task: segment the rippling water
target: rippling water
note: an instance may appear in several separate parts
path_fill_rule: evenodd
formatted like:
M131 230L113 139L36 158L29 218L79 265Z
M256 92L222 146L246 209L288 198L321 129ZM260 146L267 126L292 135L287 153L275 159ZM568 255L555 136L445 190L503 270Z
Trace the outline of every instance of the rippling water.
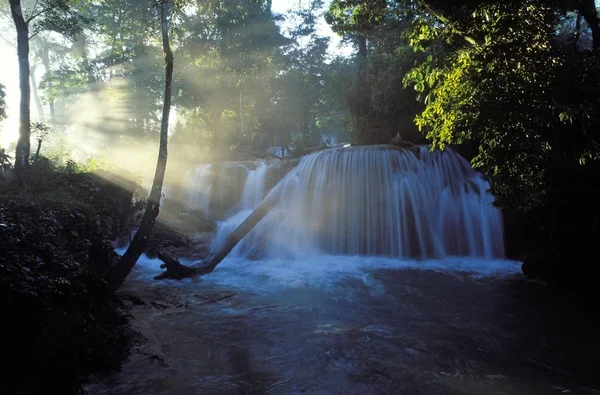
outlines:
M124 291L143 298L145 305L134 308L135 326L149 340L137 347L120 373L105 377L87 387L90 394L482 394L597 394L600 383L597 373L600 367L597 314L580 302L547 292L543 285L522 281L516 262L454 259L418 262L375 258L333 256L303 261L262 261L226 260L212 274L200 279L177 282L150 282L149 277L158 273L158 261L142 259Z

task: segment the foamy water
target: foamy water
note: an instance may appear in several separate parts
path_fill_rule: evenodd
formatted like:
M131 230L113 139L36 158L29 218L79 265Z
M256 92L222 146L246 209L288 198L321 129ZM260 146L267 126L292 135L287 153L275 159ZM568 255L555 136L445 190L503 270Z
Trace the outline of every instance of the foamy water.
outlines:
M173 285L181 284L185 285L200 281L223 287L262 292L270 292L277 289L288 288L329 288L350 279L361 279L369 286L369 276L381 270L414 270L431 271L453 275L467 275L474 278L503 277L521 273L520 262L507 260L490 260L460 257L452 257L436 260L407 260L394 258L365 256L342 256L310 256L305 260L278 259L252 260L236 257L228 257L211 273L200 278L181 281L166 280ZM158 259L152 259L143 254L134 269L135 277L149 281L162 272L159 266L163 263ZM184 264L192 264L187 260L180 260ZM156 284L165 283L156 280Z

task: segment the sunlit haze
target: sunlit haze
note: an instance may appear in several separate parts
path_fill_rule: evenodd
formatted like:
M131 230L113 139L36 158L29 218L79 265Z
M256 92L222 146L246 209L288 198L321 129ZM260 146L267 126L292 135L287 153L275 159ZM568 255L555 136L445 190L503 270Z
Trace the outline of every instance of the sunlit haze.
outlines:
M0 40L0 57L3 61L0 65L0 83L4 84L6 88L7 113L8 117L0 126L0 146L6 147L15 143L18 137L19 86L18 79L18 65L16 48L8 44L6 40ZM322 16L318 24L318 34L330 38L329 51L331 55L349 56L352 52L352 46L341 43L341 38L333 32ZM274 0L272 4L272 12L284 15L301 7L308 7L309 1L305 0ZM82 110L77 118L97 117L98 107L81 105ZM12 21L4 19L0 24L0 28L6 32L5 37L13 38ZM36 107L31 105L32 121L39 121ZM36 74L38 83L43 75L43 70L39 70ZM283 34L289 25L288 21L283 21L282 26ZM80 103L81 104L89 104L89 98ZM324 13L330 1L325 1Z
M158 135L142 138L127 135L132 133L122 129L139 124L135 120L137 108L148 104L135 102L149 98L140 96L130 80L119 75L126 75L137 68L147 75L144 81L136 84L157 86L151 92L155 98L154 109L140 127L146 130L155 130L159 122L159 106L162 99L162 73L155 76L148 74L148 66L160 71L161 53L157 45L146 58L137 58L137 66L130 63L115 64L102 71L102 79L89 86L86 91L67 90L67 96L62 95L57 98L57 115L65 119L59 123L60 133L56 133L42 144L41 154L48 155L50 148L56 156L56 151L77 161L84 162L90 158L96 158L128 168L146 180L150 180L158 146ZM0 146L13 153L18 136L19 114L19 102L18 63L16 49L11 43L15 41L14 23L5 15L0 21L0 30L3 38L0 42L1 71L0 82L6 89L7 117L0 126ZM221 98L223 89L220 76L210 76L215 74L212 55L199 52L196 69L185 68L176 56L175 70L193 83L209 102L221 102L228 99ZM44 115L40 117L33 87L30 108L32 122L47 122L51 112L48 103L44 102L42 85L46 71L39 59L33 52L35 45L32 39L30 58L32 71L35 75ZM339 36L333 33L322 16L330 3L326 1L323 9L318 11L317 35L329 38L326 62L336 56L349 56L353 50L351 46L342 44ZM299 20L289 13L309 7L309 1L274 0L271 11L284 17L279 24L282 35L289 37L290 31ZM248 119L234 120L239 116L229 110L222 113L220 124L230 127L232 122L241 127L256 127ZM176 98L171 109L170 126L171 135L177 129L180 118L180 110ZM104 50L105 42L90 36L89 41L91 56L96 57ZM186 156L202 159L195 141L185 147ZM72 43L66 42L56 35L46 37L66 47L73 47ZM50 60L54 67L73 67L74 63L60 63ZM259 95L260 87L249 87L247 94ZM186 128L198 128L185 119L181 125ZM177 168L177 160L171 157L169 165L170 169ZM36 149L37 137L31 136L32 152ZM309 39L300 38L299 43L303 48ZM206 78L198 78L198 71L208 73ZM201 143L198 147L205 148Z

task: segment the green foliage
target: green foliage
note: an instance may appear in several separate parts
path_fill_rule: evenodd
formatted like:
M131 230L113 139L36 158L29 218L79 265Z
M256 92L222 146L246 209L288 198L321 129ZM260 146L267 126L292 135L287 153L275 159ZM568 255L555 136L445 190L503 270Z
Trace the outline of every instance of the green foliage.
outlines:
M12 168L11 157L6 151L6 149L2 148L0 148L0 169L4 171L8 171Z
M68 100L72 101L76 99L77 95L85 92L88 86L88 80L81 64L75 66L67 65L60 65L58 69L52 70L51 73L46 73L40 83L39 88L44 92L43 99L44 104L53 103L60 99Z
M30 31L35 35L43 31L52 31L73 39L78 34L82 32L84 26L92 21L89 18L79 13L76 7L80 2L80 0L39 0L34 2L30 8L25 10L26 18L32 19L34 25L30 27Z
M67 136L63 134L56 134L51 136L51 140L47 143L43 151L43 155L50 160L51 163L56 166L63 166L70 160L73 151L73 147L69 142Z
M415 121L435 147L442 148L446 145L473 141L479 144L479 154L472 162L494 181L492 189L502 207L532 210L545 202L548 162L556 159L551 148L564 139L564 134L583 134L588 143L579 140L573 148L571 160L579 162L584 158L596 157L589 145L593 138L590 127L599 101L587 92L596 89L599 79L593 75L599 70L595 63L597 55L590 53L571 54L559 51L550 43L558 17L557 10L536 0L509 3L499 2L489 3L476 9L472 14L468 30L458 32L449 26L440 27L422 21L415 29L411 38L414 46L419 50L430 47L430 43L443 37L454 45L464 37L467 44L459 46L446 58L437 57L435 51L430 50L427 59L406 75L405 82L419 92L426 102L426 108ZM564 70L571 70L576 73L568 75ZM587 125L584 132L581 127Z
M31 125L31 136L36 140L40 140L44 141L53 133L53 129L48 125L38 122L33 122Z
M198 153L205 146L214 151L226 151L233 147L244 146L260 150L272 145L287 145L293 140L301 140L303 135L319 135L320 131L315 119L327 116L332 109L325 104L325 95L328 67L326 63L327 39L318 35L316 31L317 17L323 1L313 1L308 5L288 15L290 28L282 34L278 24L282 17L272 14L268 1L237 0L230 2L198 2L176 28L180 46L175 56L180 66L176 70L175 90L180 93L173 99L180 109L182 121L178 126L171 142L174 149L188 150L191 141Z
M546 265L559 282L590 286L586 266L600 235L600 212L597 202L600 197L600 119L600 52L578 51L571 45L566 46L557 33L566 11L559 2L546 2L539 0L518 0L507 2L497 0L480 4L467 13L452 14L452 20L426 17L418 19L410 38L413 49L426 57L405 76L405 85L415 88L426 107L415 122L432 142L432 148L444 148L447 144L475 143L479 152L472 163L488 177L498 206L509 216L518 215L536 223L535 229L540 235L527 235L533 240L543 240L537 248L543 251Z
M320 141L320 132L316 120L332 109L324 105L324 98L327 82L327 73L331 66L326 64L326 57L329 39L316 34L317 15L323 4L321 0L311 2L310 7L301 9L289 15L295 23L287 32L292 41L284 49L278 60L280 69L283 73L275 77L272 82L274 99L270 118L271 128L288 131L287 135L282 133L276 134L276 144L289 144L290 140L299 142L313 140Z
M382 22L387 12L387 0L372 0L368 1L352 0L335 0L331 2L329 10L325 16L326 20L331 26L334 31L344 34L353 33L361 35L365 35L371 31Z
M343 92L346 96L346 106L352 114L352 130L354 140L361 143L387 143L399 133L402 138L414 141L419 139L411 120L419 111L421 106L415 102L413 93L404 87L402 80L404 75L422 54L410 52L406 33L411 23L416 17L413 3L407 1L333 1L325 17L332 29L357 43L359 48L354 65L356 78L352 79L351 86ZM426 14L419 14L424 18Z
M289 143L295 134L319 135L321 131L315 120L330 118L328 132L342 133L347 110L327 107L338 99L338 94L324 87L330 67L326 63L328 39L317 35L316 26L323 2L316 0L287 16L292 27L283 34L279 24L285 17L271 13L269 1L238 0L229 2L188 0L175 2L171 35L176 63L173 87L173 103L177 108L179 122L171 137L172 152L183 153L192 160L191 146L195 145L194 154L202 150L227 151L239 146L261 150L272 145ZM65 2L53 9L79 19L78 30L63 29L65 34L48 33L51 26L40 24L39 32L31 41L33 64L45 70L39 85L42 101L50 110L50 122L58 132L70 130L79 137L108 138L112 141L154 139L160 128L160 115L164 76L157 2L141 0L129 1L106 0L99 2L81 1ZM69 157L67 139L61 144L58 134L45 147L53 146L43 155L64 164ZM28 14L34 1L24 4ZM43 22L41 14L34 23ZM325 97L330 92L336 97Z

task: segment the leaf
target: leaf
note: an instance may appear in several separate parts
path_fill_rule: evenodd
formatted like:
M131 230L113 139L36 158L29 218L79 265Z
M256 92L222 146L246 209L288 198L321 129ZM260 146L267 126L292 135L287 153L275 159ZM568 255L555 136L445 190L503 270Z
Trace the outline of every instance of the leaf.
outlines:
M465 40L469 42L471 44L475 46L477 46L478 45L476 41L473 38L469 37L465 37Z
M431 98L432 94L432 92L429 92L425 98L424 103L426 105L428 104Z
M573 122L571 115L566 112L563 112L559 114L559 120L564 123L567 124L572 124Z

